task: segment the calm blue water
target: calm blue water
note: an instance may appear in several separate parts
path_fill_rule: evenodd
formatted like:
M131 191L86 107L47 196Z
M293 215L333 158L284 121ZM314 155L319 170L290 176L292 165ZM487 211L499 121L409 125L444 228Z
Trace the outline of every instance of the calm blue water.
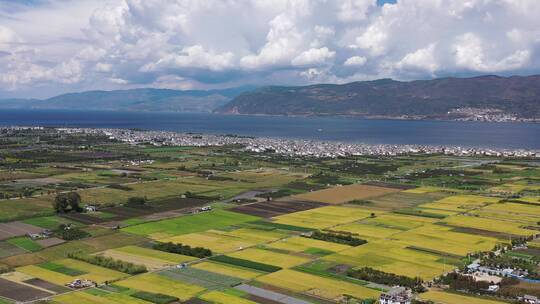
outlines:
M153 130L164 130L184 132L195 132L217 134L232 134L271 137L294 138L370 143L446 145L473 147L482 147L540 149L540 124L524 123L495 123L427 121L369 120L355 118L303 117L237 116L202 114L122 112L100 112L49 110L0 110L0 125L26 125L113 128L137 128Z

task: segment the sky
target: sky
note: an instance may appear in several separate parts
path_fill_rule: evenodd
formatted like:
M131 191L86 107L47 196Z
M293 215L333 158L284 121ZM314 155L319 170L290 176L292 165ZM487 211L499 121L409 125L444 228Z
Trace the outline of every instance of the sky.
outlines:
M540 7L537 0L131 0L0 0L0 98L23 97L44 98L67 92L101 89L107 90L146 87L181 89L210 89L242 86L283 85L301 85L317 83L338 83L385 78L401 80L427 79L443 77L463 77L487 74L508 75L524 75L539 74L540 67Z

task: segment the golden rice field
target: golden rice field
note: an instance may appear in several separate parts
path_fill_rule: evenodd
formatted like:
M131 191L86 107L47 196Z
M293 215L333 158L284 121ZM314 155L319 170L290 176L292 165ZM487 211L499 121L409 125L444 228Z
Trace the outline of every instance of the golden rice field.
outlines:
M445 188L428 186L424 186L420 187L411 189L404 190L403 192L408 193L422 194L438 192L439 192L447 190Z
M252 270L245 268L235 266L231 266L215 262L210 262L207 261L190 266L191 267L212 272L233 277L235 277L246 280L250 280L256 277L263 275L264 273Z
M141 275L133 276L127 279L114 283L117 285L137 290L155 293L159 293L177 297L181 300L185 301L205 290L203 287L180 282L154 273L147 273Z
M455 226L471 228L484 230L517 235L523 236L527 236L532 235L537 233L537 231L520 228L520 224L511 222L485 218L479 217L460 215L444 218L444 223Z
M256 280L262 283L272 285L281 288L289 290L294 292L303 293L332 300L338 300L345 294L351 295L358 298L377 298L381 292L351 283L322 277L292 270L282 270L257 278Z
M108 250L98 253L98 254L136 264L145 265L150 270L155 270L185 262L196 260L196 258L182 255L169 253L151 249L134 246L127 246Z
M389 188L358 184L352 184L354 185L340 186L327 189L292 196L293 199L320 202L332 204L342 204L357 199L364 199L401 191L400 189Z
M464 233L452 232L451 228L432 224L425 224L424 226L392 236L392 239L408 246L413 246L442 252L454 255L465 256L470 252L479 251L490 251L500 241L494 238Z
M216 230L209 230L209 231L197 233L193 233L161 239L162 242L169 242L180 243L192 246L193 247L203 247L208 248L217 253L226 253L255 245L255 242L250 242L241 238L233 237L223 234Z
M386 213L381 215L378 215L374 218L368 218L361 221L362 224L367 224L375 226L387 228L404 231L420 227L427 223L434 223L438 221L438 219L408 215L396 214L390 213Z
M193 247L206 247L217 253L224 253L233 251L259 244L271 242L287 236L287 233L276 231L269 231L247 228L242 228L231 231L211 230L204 232L169 237L159 240L163 242L171 242L187 244Z
M509 184L505 184L494 187L488 189L488 191L495 192L503 192L518 193L524 191L536 191L540 190L540 186L536 185L531 185L516 183L507 183Z
M237 258L239 258L257 262L287 268L293 267L310 261L310 259L303 257L280 253L262 249L256 248L251 248L239 251L228 255Z
M372 212L369 210L361 208L337 206L327 206L319 208L303 211L275 217L274 219L276 223L319 229L328 228L334 226L359 220L370 216Z
M403 232L403 230L391 228L388 228L374 224L365 223L365 221L359 223L358 222L346 224L334 227L333 229L337 231L345 231L356 234L361 238L365 239L369 241L379 239L391 237L393 235Z
M257 303L249 300L218 291L211 291L200 296L199 298L209 302L211 303L220 304L257 304Z
M485 207L481 210L488 211L496 211L513 214L527 216L533 216L540 217L540 210L539 206L522 204L516 203L512 203L506 202L508 203L503 203L493 204Z
M430 300L438 304L453 304L457 303L462 304L501 304L505 302L502 302L474 297L473 297L438 291L428 291L428 292L420 294L421 299L426 300Z
M106 295L101 296L93 295L89 293L82 291L84 292L68 293L57 296L53 298L54 303L69 304L75 303L80 304L148 304L149 302L132 297L123 294L117 293L110 293Z
M97 283L102 283L106 281L116 280L128 276L127 274L101 267L80 261L71 259L64 259L62 260L54 261L54 263L58 264L74 269L86 272L85 274L78 275L74 277L33 265L25 266L17 268L18 271L28 275L34 277L59 285L64 285L71 282L76 278L89 280L99 282Z
M351 246L323 241L304 237L297 236L280 240L279 240L268 245L268 247L285 250L292 252L299 253L313 248L322 249L330 251L337 252L351 248Z
M487 197L472 195L455 195L457 196L452 196L441 199L434 202L421 205L421 207L433 209L438 209L451 211L464 212L470 210L476 209L489 204L496 203L501 199L499 198Z
M450 266L446 266L440 261L440 257L435 255L405 248L405 246L399 246L398 242L375 241L334 254L323 257L322 260L335 262L339 264L346 264L359 267L371 267L383 271L411 277L421 276L424 279L431 279L441 274L445 270L450 270Z

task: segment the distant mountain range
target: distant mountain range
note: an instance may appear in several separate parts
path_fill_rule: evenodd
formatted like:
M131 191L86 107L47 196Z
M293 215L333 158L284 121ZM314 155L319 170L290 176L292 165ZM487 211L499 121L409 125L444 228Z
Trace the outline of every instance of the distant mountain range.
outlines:
M179 90L144 88L139 89L104 91L90 91L64 94L47 99L42 100L36 99L6 99L0 100L0 108L7 109L66 109L89 110L134 111L162 111L185 112L211 112L217 108L224 105L242 92L246 90L252 89L252 87L240 87L238 88L215 90Z
M59 109L133 111L209 112L228 114L283 115L328 115L337 116L342 115L372 118L429 119L479 120L496 121L529 120L540 121L540 75L503 77L495 76L482 76L470 78L446 78L405 82L388 79L347 83L342 85L322 84L303 86L271 86L259 88L245 87L217 90L177 90L145 88L141 89L106 91L92 91L65 94L43 100L31 99L8 99L0 100L0 108L25 109Z
M217 109L216 113L235 114L295 115L346 115L368 117L418 119L431 119L498 120L509 120L536 119L540 118L540 75L526 77L514 76L510 77L484 76L469 78L446 78L405 82L388 79L347 83L342 85L322 84L295 87L277 86L266 87L242 93L230 102Z

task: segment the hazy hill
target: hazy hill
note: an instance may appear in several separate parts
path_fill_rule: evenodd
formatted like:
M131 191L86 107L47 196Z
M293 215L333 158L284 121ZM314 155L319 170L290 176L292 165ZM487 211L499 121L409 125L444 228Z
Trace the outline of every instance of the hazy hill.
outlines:
M0 108L25 109L25 108L42 109L66 109L89 110L110 110L133 111L165 111L188 112L210 112L218 107L223 105L248 88L238 88L218 90L210 90L206 91L198 90L185 90L187 91L162 89L143 88L139 89L104 91L90 91L64 94L47 99L42 100L32 99L8 99L0 100Z
M523 118L540 117L540 75L522 77L516 76L510 77L484 76L469 78L446 78L403 82L386 79L371 81L356 82L340 85L325 84L295 87L275 86L266 87L240 94L230 102L217 110L218 113L239 114L298 115L352 115L380 117L446 118L449 112L461 108L495 109L501 113L511 113Z

